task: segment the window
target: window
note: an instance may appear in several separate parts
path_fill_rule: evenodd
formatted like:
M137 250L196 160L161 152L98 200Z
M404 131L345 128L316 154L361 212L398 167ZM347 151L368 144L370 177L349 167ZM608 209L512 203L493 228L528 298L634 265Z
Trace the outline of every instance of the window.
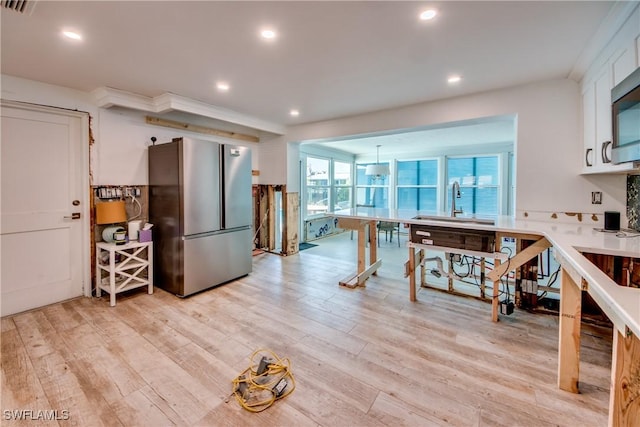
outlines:
M306 206L307 216L328 212L329 208L329 192L330 188L329 177L329 159L324 159L311 157L307 157L306 162Z
M323 158L308 156L306 158L306 196L305 203L306 211L305 218L312 216L343 209L349 209L352 205L352 193L353 189L352 164L347 162L336 161L328 158Z
M425 211L435 213L438 209L437 197L438 189L438 162L435 158L429 160L407 161L398 161L397 166L397 208Z
M333 183L334 189L334 193L333 200L334 210L347 209L352 207L352 164L338 161L334 161Z
M366 205L378 208L388 208L388 198L389 176L382 176L377 178L373 176L366 175L365 171L367 164L375 164L373 163L356 164L356 205ZM384 164L388 165L388 163L379 163Z
M459 182L461 189L461 199L456 201L457 208L461 208L465 214L478 214L495 215L499 213L499 199L500 195L499 174L499 160L498 156L447 158L447 181L448 185L447 206L451 206L451 188L455 180Z

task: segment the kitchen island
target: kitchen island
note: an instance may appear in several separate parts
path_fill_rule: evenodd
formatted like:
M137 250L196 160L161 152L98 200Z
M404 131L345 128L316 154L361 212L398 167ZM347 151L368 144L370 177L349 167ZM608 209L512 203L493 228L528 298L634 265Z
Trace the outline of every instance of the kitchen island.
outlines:
M375 259L375 249L370 254L370 267L365 270L364 236L360 236L368 227L370 235L376 221L384 221L440 227L444 226L465 230L480 230L495 231L498 236L536 236L549 242L554 250L554 255L562 267L559 324L558 387L564 390L578 393L580 349L581 293L587 292L614 324L611 393L609 411L609 425L631 425L640 418L640 288L621 287L582 254L589 253L640 258L640 237L618 237L613 233L605 233L594 230L600 225L589 218L582 221L572 218L573 222L562 222L558 220L535 221L504 216L491 217L493 221L451 220L446 214L425 216L415 211L372 208L355 208L329 214L339 219L339 226L359 231L359 239L357 284L362 282L380 266L380 260ZM414 246L409 243L409 263L414 270L408 273L415 274ZM496 320L495 306L498 298L494 291L493 306ZM415 293L415 278L409 282Z

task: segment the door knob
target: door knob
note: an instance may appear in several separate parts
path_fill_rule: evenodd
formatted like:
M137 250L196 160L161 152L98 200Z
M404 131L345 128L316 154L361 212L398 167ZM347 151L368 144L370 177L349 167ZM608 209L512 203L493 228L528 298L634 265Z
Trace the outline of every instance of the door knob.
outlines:
M62 218L67 219L80 219L81 215L81 213L79 212L74 212L69 216L65 216Z

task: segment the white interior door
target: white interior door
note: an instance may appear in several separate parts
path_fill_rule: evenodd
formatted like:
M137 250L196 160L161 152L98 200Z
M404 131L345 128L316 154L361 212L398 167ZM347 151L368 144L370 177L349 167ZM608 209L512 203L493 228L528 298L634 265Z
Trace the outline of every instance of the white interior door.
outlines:
M88 228L87 216L88 174L84 172L88 162L87 119L86 114L51 108L32 106L2 101L1 109L0 158L1 162L0 249L1 266L0 275L1 316L8 315L86 294L88 249L86 237Z

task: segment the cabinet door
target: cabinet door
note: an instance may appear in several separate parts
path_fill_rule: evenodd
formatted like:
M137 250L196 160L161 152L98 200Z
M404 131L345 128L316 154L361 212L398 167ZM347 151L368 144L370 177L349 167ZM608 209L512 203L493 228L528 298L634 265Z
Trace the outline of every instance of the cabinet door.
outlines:
M612 62L613 82L614 86L618 84L633 72L636 68L636 57L635 40L632 40L627 46L615 55Z
M602 73L597 79L595 83L595 97L596 119L596 132L595 143L596 165L606 164L610 163L610 154L612 135L611 98L611 75L609 67L606 66Z
M583 162L582 160L583 169L589 168L593 168L596 160L595 150L596 140L596 121L595 88L594 84L589 84L583 95L583 139L584 143Z

